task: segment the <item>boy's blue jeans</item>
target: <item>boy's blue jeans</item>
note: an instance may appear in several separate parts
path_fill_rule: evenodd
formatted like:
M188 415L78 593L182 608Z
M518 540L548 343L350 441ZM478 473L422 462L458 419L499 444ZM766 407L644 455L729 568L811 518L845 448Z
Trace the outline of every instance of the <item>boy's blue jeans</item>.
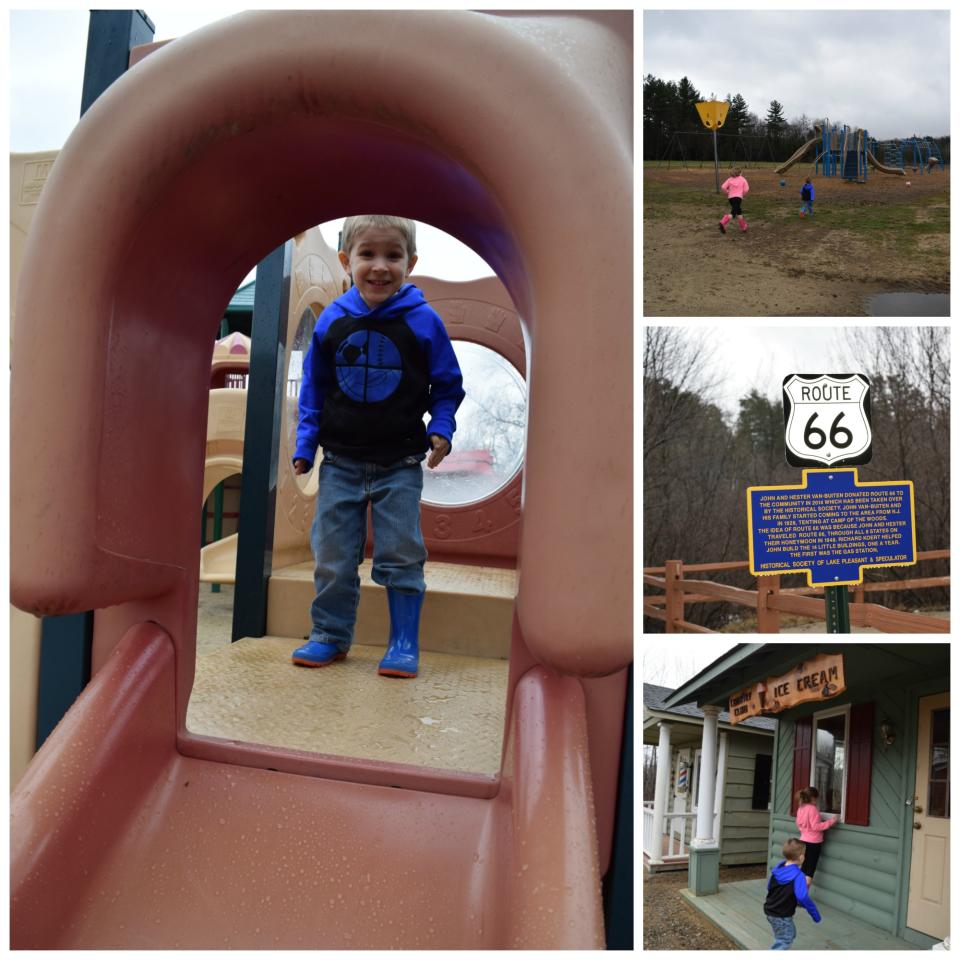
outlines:
M813 201L802 200L801 205L801 213L806 213L813 216Z
M425 589L423 569L427 555L420 527L420 500L423 482L422 455L407 457L386 466L325 452L320 468L316 511L311 534L311 545L316 563L314 578L316 597L311 608L312 627L310 640L336 644L345 653L352 643L360 592L359 564L363 561L367 532L367 503L371 502L374 542L372 579L383 586L407 593L423 593Z
M793 917L779 917L767 915L767 918L771 925L774 936L774 943L771 948L774 950L786 950L790 948L796 936L796 929Z

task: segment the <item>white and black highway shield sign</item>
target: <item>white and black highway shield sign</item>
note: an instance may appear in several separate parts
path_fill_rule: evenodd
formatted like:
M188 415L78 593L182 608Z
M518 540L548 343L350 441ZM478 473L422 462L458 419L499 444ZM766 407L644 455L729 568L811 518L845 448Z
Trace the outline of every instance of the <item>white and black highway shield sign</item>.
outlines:
M869 379L863 374L790 374L783 381L786 459L789 464L799 467L828 467L869 463L872 456L872 435L870 419Z

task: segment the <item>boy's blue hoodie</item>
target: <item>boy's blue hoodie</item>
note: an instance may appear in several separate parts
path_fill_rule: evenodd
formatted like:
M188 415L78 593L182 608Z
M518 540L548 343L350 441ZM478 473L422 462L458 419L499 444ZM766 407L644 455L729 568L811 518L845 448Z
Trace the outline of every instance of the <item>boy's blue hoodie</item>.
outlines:
M804 183L801 189L801 198L806 201L813 202L815 198L815 193L812 181L810 184Z
M821 916L816 906L809 895L805 877L799 865L783 860L773 869L767 886L768 894L764 906L765 913L769 916L792 917L798 904L808 911L814 922L820 922Z
M463 398L462 375L450 339L439 316L426 302L421 290L409 282L384 302L371 309L354 286L320 313L303 363L296 448L293 459L302 458L312 465L318 445L334 453L386 465L408 456L422 454L430 448L428 433L436 433L451 442L456 428L455 413ZM425 412L430 412L429 426L422 423Z

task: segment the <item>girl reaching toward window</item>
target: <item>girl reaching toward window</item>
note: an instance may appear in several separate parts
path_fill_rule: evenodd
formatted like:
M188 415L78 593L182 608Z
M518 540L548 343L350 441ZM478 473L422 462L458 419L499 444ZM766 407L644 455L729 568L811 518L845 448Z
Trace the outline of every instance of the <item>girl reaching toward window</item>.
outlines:
M796 824L800 834L800 839L806 844L805 857L801 869L806 877L808 889L812 882L822 847L824 832L837 822L837 817L821 820L818 804L819 792L816 787L811 786L798 790L797 795L798 808L796 815Z

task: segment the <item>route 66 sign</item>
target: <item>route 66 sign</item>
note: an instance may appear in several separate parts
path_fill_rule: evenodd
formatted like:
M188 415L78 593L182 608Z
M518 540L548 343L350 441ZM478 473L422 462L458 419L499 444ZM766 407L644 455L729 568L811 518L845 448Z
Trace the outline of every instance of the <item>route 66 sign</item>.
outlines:
M868 463L872 456L872 434L870 420L869 380L864 374L790 374L783 380L786 458L788 463L797 467L854 465Z

